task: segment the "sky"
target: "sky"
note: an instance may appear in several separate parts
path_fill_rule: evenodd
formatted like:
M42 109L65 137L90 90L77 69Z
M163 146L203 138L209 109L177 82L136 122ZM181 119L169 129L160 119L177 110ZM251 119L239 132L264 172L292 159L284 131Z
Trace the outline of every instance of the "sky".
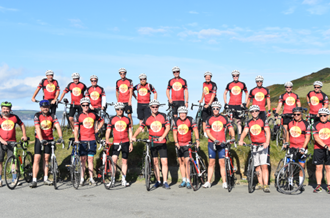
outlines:
M148 80L156 89L161 103L167 103L165 91L169 80L173 77L171 68L178 65L181 69L181 77L187 79L189 92L189 104L201 99L203 76L207 70L213 73L213 81L217 83L219 100L223 103L222 97L227 83L232 81L231 72L238 69L241 74L240 80L246 83L249 90L255 86L254 78L259 74L265 78L264 85L281 84L322 69L329 66L330 54L330 1L320 0L290 0L266 1L262 0L240 1L160 1L32 1L0 1L0 101L8 100L14 104L13 109L38 109L38 104L31 102L31 98L39 82L45 75L45 71L50 69L54 71L62 91L71 80L71 74L76 71L82 76L81 81L90 86L89 77L94 74L99 77L99 85L105 88L108 102L115 102L115 83L119 78L118 69L122 67L127 68L127 77L133 80L135 86L139 81L138 76L142 73L147 74ZM133 100L134 112L137 103ZM43 98L41 91L37 99ZM195 113L190 111L191 117Z

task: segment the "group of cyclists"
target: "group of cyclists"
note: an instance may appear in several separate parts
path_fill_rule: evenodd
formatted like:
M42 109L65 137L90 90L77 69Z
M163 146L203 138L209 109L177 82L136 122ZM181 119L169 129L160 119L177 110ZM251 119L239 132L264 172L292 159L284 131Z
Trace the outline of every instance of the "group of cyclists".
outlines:
M201 117L204 136L208 138L208 154L209 160L207 181L203 184L203 188L210 188L217 154L220 167L220 173L223 180L223 188L227 188L224 163L225 154L224 143L226 139L226 129L232 139L238 138L238 144L243 146L245 138L249 135L253 145L257 145L254 157L254 164L258 181L256 188L262 190L266 193L270 193L269 184L270 146L271 134L267 119L271 114L270 92L263 84L264 79L261 75L256 77L256 87L249 92L244 82L239 81L240 72L235 70L231 73L233 80L226 87L223 95L224 103L224 109L231 109L233 113L233 122L221 113L222 106L217 97L217 85L212 79L212 73L207 71L204 75L205 81L203 82L200 103L204 103ZM106 96L104 88L98 85L98 78L95 74L90 77L91 85L88 87L80 81L80 76L77 72L72 74L73 81L69 83L60 97L60 89L58 81L54 79L54 71L46 70L46 78L42 80L33 95L32 101L36 102L35 98L40 90L43 89L43 100L39 101L40 111L34 115L35 135L35 140L33 170L33 177L30 188L37 187L37 177L39 170L39 162L43 156L44 184L53 184L48 178L49 157L51 153L49 142L54 140L53 129L56 128L59 138L56 143L63 143L62 131L56 115L57 104L62 101L67 92L71 92L71 102L69 118L74 136L75 143L80 145L79 151L82 167L80 184L85 185L84 174L87 161L89 172L89 184L96 185L93 176L93 162L96 151L98 133L105 123L104 119L100 116L100 111L106 109ZM157 93L155 87L147 81L147 74L139 74L140 83L134 86L132 80L126 77L127 73L126 68L120 68L118 73L120 77L116 82L116 95L117 101L114 105L116 114L110 117L105 136L106 143L110 144L110 137L112 132L113 144L121 143L122 163L122 186L129 186L126 180L127 168L127 159L139 134L147 129L150 139L155 140L151 152L156 180L155 188L162 186L166 189L170 189L167 179L168 170L167 147L167 137L171 129L171 124L167 115L159 111L160 103L157 99ZM330 150L330 128L328 102L328 96L321 91L323 83L316 80L313 90L306 96L310 111L310 115L315 120L311 127L302 117L303 110L298 95L292 92L293 82L285 82L285 93L281 95L274 116L278 118L283 105L282 123L286 133L284 146L296 147L302 155L307 152L307 145L313 133L315 141L313 162L316 166L316 174L317 186L314 190L315 193L321 192L322 171L325 164L327 182L327 191L330 195L330 158L325 151ZM189 155L187 145L191 144L193 134L196 141L196 148L200 146L200 134L197 128L196 121L188 115L188 103L189 98L187 81L180 76L180 67L173 67L172 72L174 77L168 81L166 95L171 106L174 117L173 124L173 138L177 151L182 181L178 187L191 189L190 173L188 161ZM2 186L1 178L3 161L6 152L8 157L12 155L13 149L7 142L16 141L15 124L20 125L23 135L22 140L27 141L25 126L18 116L11 113L12 104L7 101L1 103L0 128L0 186ZM133 133L132 102L133 96L137 101L137 115L140 122L139 128ZM244 121L240 115L241 110L248 110L251 114L251 120ZM112 158L116 164L120 153L115 147L112 151ZM163 181L161 183L158 156L160 156ZM237 123L237 136L235 133L232 122ZM299 159L299 164L305 167L305 161ZM246 93L243 101L243 92ZM227 97L229 91L229 102Z

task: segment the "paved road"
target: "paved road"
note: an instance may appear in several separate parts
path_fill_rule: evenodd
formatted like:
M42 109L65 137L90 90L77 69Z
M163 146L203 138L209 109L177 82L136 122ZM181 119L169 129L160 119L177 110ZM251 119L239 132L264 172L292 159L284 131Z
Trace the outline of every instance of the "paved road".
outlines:
M293 217L329 217L329 211L330 195L324 192L317 194L312 194L312 187L306 187L306 191L302 194L298 195L290 196L277 193L272 186L270 194L266 194L261 191L257 191L252 194L247 193L247 186L243 184L236 186L231 193L221 188L221 184L214 186L210 189L201 189L196 192L185 189L179 189L177 184L173 185L171 190L167 190L160 188L153 191L147 192L142 182L137 182L130 187L124 188L119 186L112 190L106 190L103 185L79 187L79 190L75 190L67 183L62 185L56 191L51 187L41 185L35 189L30 189L26 183L12 191L5 187L0 187L0 192L1 200L0 204L1 212L1 217L47 217L67 217L107 217L111 216L120 217L203 217L210 216L217 217L225 215L231 215L231 217L288 217L289 215Z

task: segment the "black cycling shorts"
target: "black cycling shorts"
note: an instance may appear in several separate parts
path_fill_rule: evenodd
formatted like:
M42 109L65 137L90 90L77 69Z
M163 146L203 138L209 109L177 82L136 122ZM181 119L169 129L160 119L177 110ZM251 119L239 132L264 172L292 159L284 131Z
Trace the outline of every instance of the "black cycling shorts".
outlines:
M89 110L99 116L101 115L101 108L94 108L94 110Z
M119 145L114 144L112 147L111 157L112 156L119 156L120 152L122 152L122 158L124 159L128 159L129 151L129 142L126 142L121 144L121 149L122 150L118 151L119 147Z
M187 158L188 156L189 158L189 154L188 147L186 146L180 146L180 149L178 149L178 157L182 158L181 157Z
M7 152L7 158L13 155L13 147L10 145L4 145L0 143L0 146L3 148L0 148L0 163L3 162L4 162L5 153Z
M128 103L124 103L125 106L124 111L126 114L132 114L133 113L132 106L128 105Z
M320 117L316 117L318 116L314 114L310 114L310 118L313 119L314 119L314 123L319 122L320 121Z
M259 118L263 120L265 122L267 118L266 112L264 111L260 111L259 114Z
M210 105L208 108L203 107L202 113L201 117L202 115L202 121L205 122L206 122L207 118L211 116L212 116L212 109Z
M284 114L284 117L282 119L282 125L287 125L291 122L293 118L293 114Z
M73 106L71 105L69 113L69 117L74 117L75 113L77 112L79 115L82 111L82 109L80 105L75 105Z
M173 101L172 111L173 115L177 115L178 113L178 108L182 106L186 106L185 105L184 101Z
M138 118L139 120L143 120L151 115L151 111L149 105L150 104L144 104L138 103L137 108L137 112Z
M326 153L326 149L314 149L313 164L318 165L330 165L330 156L327 156Z
M229 109L235 109L235 111L239 110L239 111L244 109L239 105L228 105L229 107ZM243 118L239 118L239 113L237 112L233 112L233 118L237 119L241 119Z
M41 145L40 140L37 138L35 138L35 144L34 153L37 154L42 154ZM49 144L45 145L44 146L44 151L42 151L46 154L51 154L51 145ZM46 140L49 142L52 140Z
M45 99L43 100L48 100L50 104L50 112L52 115L56 115L57 104L51 104L51 101L55 99Z
M167 147L166 143L154 143L154 147L152 147L150 148L152 157L155 158L157 158L159 153L160 158L167 158Z

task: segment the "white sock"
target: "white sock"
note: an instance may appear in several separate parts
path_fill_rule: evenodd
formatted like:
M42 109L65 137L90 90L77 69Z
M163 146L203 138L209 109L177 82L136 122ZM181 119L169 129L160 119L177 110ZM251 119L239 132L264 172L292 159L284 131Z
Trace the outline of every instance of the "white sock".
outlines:
M48 176L44 176L44 181L47 181L48 180Z
M186 178L184 176L182 179L183 182L186 182Z
M126 176L124 175L122 175L122 180L125 181L126 181Z
M37 178L33 178L32 182L33 180L33 182L37 182Z
M84 178L81 178L82 183L84 180Z
M190 179L188 177L186 180L187 183L190 183Z
M302 184L303 182L303 177L299 176L299 184Z
M161 184L161 181L159 181L157 182Z
M93 181L93 178L91 177L88 179L91 181Z

